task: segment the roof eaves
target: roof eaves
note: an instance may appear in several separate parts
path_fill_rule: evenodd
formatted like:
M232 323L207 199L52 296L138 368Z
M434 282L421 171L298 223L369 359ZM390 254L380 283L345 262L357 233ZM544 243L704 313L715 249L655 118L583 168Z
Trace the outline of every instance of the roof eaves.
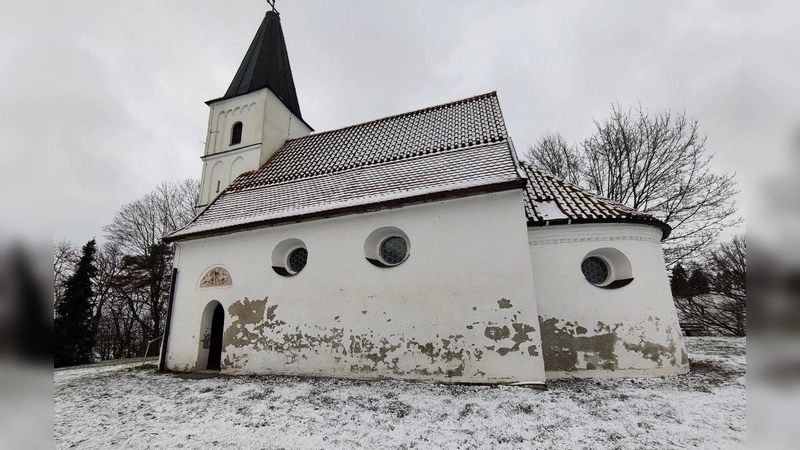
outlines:
M539 227L564 225L583 224L612 223L640 224L645 225L654 226L661 229L662 233L662 241L666 239L670 236L672 229L669 225L656 219L637 218L631 217L623 218L586 218L558 219L550 220L546 219L528 220L526 224L530 227Z
M423 203L486 193L505 191L515 189L524 188L527 181L522 178L488 184L412 196L355 206L351 206L274 219L269 219L199 231L185 234L178 234L181 230L186 229L194 220L180 229L161 239L165 242L175 242L202 238L259 228L303 221L360 213L389 208L404 206L411 204ZM222 198L222 194L216 198Z

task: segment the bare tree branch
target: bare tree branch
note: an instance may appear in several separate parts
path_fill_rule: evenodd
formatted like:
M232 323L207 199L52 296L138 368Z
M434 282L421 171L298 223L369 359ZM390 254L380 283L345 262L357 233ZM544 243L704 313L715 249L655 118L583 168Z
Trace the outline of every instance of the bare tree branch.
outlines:
M642 108L624 110L619 104L613 104L609 118L594 121L596 131L578 145L569 146L560 134L547 133L527 151L526 157L532 164L600 195L653 215L669 224L674 231L663 243L666 261L669 266L698 257L712 244L723 229L741 223L743 219L736 217L737 207L733 198L738 193L733 174L716 174L711 169L712 156L706 154L706 138L700 134L697 120L687 118L685 113L668 111L652 114Z

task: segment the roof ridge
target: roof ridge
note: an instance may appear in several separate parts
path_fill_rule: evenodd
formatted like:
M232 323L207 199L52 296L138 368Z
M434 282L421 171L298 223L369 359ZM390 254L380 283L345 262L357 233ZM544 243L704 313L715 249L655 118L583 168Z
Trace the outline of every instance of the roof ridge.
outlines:
M381 117L381 118L342 127L310 134L309 135L287 140L286 143L293 142L345 130L367 125L395 119L447 107L465 103L475 100L492 97L497 99L497 90L492 91L470 97L441 104L434 105L415 110L388 116Z

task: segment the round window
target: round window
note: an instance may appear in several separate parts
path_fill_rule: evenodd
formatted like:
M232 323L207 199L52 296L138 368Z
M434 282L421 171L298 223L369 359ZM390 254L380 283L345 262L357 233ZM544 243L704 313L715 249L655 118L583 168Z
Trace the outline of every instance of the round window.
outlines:
M582 273L589 282L595 285L600 285L606 282L609 276L609 268L607 264L603 259L596 256L591 256L583 260L581 267Z
M382 241L380 245L380 257L386 264L393 265L399 264L404 261L408 253L408 246L406 240L398 236L392 236Z
M292 250L288 257L288 268L291 272L296 273L300 272L306 265L308 256L308 252L306 248L300 247Z
M277 244L273 250L271 258L273 271L282 276L292 276L303 270L307 263L308 257L308 251L304 242L299 239L294 238L284 240Z

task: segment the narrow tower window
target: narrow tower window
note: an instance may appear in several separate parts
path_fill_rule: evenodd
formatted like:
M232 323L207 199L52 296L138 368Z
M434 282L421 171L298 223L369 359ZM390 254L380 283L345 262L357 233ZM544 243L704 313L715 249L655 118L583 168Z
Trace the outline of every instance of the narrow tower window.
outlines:
M235 145L241 143L242 133L242 128L243 126L241 122L237 122L232 126L231 137L231 141L230 145Z

